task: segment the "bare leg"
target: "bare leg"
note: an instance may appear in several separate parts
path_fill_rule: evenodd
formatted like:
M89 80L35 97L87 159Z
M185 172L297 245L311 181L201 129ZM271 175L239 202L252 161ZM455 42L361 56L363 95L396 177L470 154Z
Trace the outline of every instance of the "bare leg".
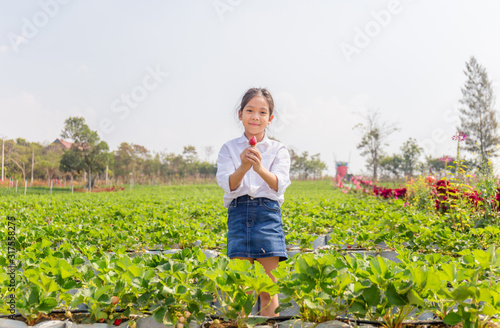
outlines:
M279 313L275 315L275 310L279 305L278 295L274 295L271 300L269 293L262 292L260 296L261 300L261 309L263 309L260 314L263 316L272 317L279 316ZM269 277L276 283L276 279L271 273L272 270L277 268L279 264L279 257L269 257L267 258L260 258L256 259L264 268Z

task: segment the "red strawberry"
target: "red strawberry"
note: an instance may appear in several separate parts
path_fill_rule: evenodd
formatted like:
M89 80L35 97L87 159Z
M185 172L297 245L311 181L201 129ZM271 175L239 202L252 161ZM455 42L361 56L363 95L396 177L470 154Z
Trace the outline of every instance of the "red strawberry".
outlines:
M249 141L249 143L251 146L255 146L257 144L257 140L255 136L252 136Z
M98 320L101 322L104 322L104 319L102 318Z
M123 319L117 319L114 321L114 325L117 326L119 326L121 324L122 320Z

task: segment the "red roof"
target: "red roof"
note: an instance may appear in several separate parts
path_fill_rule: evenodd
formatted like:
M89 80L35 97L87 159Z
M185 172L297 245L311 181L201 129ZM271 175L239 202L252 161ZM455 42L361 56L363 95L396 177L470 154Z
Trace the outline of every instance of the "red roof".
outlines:
M62 144L66 149L70 149L72 144L71 142L63 140L64 139L56 139L53 143L53 144L58 143Z

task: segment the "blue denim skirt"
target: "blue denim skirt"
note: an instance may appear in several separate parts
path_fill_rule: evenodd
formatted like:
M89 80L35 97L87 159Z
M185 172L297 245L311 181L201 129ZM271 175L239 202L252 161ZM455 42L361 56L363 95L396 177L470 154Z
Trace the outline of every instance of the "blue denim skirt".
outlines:
M264 197L260 197L256 198L245 195L232 200L228 208L228 215L227 254L228 258L237 257L258 258L275 257L279 257L279 261L285 261L288 257L282 224L280 207L278 202Z

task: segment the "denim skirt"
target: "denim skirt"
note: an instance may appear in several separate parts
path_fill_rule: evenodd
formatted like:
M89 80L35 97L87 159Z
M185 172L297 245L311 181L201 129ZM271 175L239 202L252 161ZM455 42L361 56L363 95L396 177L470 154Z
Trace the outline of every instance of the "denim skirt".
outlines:
M279 257L279 261L285 261L288 257L282 224L280 207L278 202L264 197L260 197L256 198L245 195L232 200L228 208L228 215L227 254L228 258L237 257L258 258L275 257Z

